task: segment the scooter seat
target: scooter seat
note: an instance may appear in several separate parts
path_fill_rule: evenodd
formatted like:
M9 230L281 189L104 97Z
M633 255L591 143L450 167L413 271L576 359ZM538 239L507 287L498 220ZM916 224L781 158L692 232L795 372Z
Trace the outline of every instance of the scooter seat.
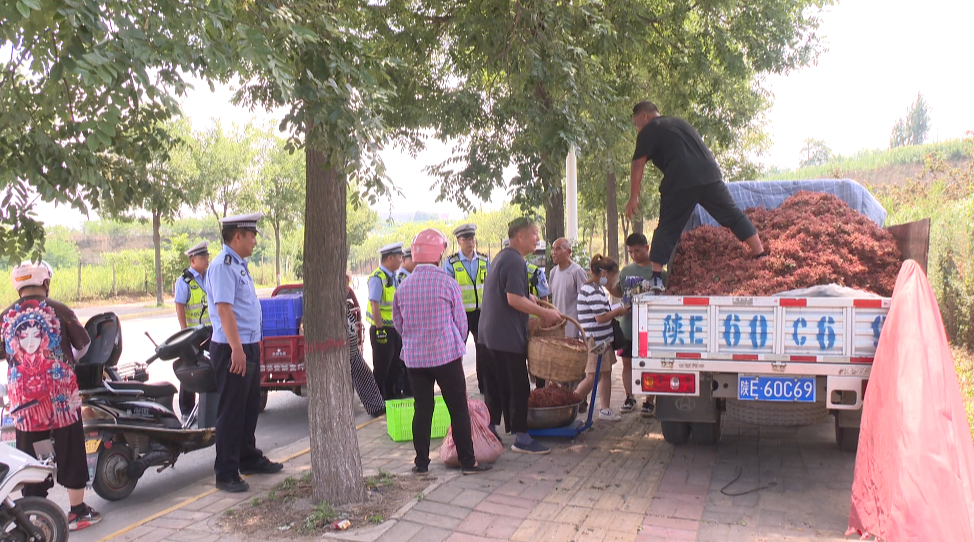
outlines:
M174 385L168 382L146 382L146 383L134 381L114 381L108 383L112 388L122 390L138 390L143 392L143 396L147 398L162 398L175 395L178 391Z

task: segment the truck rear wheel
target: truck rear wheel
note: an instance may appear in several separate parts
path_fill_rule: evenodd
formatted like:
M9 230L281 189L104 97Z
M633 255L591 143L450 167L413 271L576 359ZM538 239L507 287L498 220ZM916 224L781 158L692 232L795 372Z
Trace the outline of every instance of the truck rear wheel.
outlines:
M662 433L665 441L670 444L675 446L679 446L687 443L691 435L691 424L687 422L675 421L661 421Z
M847 452L857 452L858 444L860 433L860 428L846 427L840 427L838 417L835 418L835 438L840 450Z
M259 412L262 413L266 408L268 399L269 391L262 389L260 393L260 401Z
M773 402L759 401L743 401L735 399L727 399L727 415L738 421L755 425L764 426L788 427L814 425L821 423L827 420L829 414L824 402L806 403Z
M718 421L711 423L702 422L698 423L691 423L691 432L694 443L698 445L707 446L712 446L717 444L720 438L721 430L721 423L718 419Z

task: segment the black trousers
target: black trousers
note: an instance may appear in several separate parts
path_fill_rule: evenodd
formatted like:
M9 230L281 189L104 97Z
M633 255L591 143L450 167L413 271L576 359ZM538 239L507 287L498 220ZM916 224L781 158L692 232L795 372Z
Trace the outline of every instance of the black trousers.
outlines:
M376 383L384 400L391 400L401 395L400 379L404 370L404 366L400 358L402 347L401 337L394 327L388 325L383 328L387 335L385 341L380 343L377 334L378 329L372 324L369 333L373 356L373 372Z
M415 466L427 468L429 464L430 435L434 408L434 383L439 385L444 401L450 414L453 436L461 466L465 468L473 467L476 463L471 434L471 424L468 408L465 377L461 358L444 365L431 368L407 368L414 394L415 408L412 425L414 449L416 453Z
M83 421L80 419L69 426L48 431L36 431L24 432L16 429L16 448L32 457L37 457L32 444L47 439L53 440L53 445L57 467L56 475L58 484L68 489L84 489L89 479L86 456L85 437L83 427ZM53 481L49 480L35 484L25 484L21 492L23 496L47 497L49 489L53 488Z
M748 218L736 204L730 194L724 182L719 181L702 186L660 194L660 217L651 242L650 259L653 263L666 264L677 245L684 229L698 204L712 216L719 224L730 229L742 242L756 234L756 229Z
M513 353L487 349L488 361L485 366L488 370L488 393L485 400L491 415L491 424L498 425L503 417L507 432L527 433L527 413L530 384L526 363L526 353Z
M212 342L210 346L210 356L216 375L219 396L216 429L216 458L214 466L217 480L228 481L243 468L256 465L264 454L257 448L255 435L260 405L260 349L258 343L246 344L242 345L246 358L247 371L244 376L230 373L231 357L231 347L227 344Z
M479 333L478 334L481 310L477 309L466 313L468 325L468 334L473 336L476 350L475 357L475 364L478 381L478 386L480 393L486 395L487 391L486 380L484 376L486 370L482 366L486 362L487 356L484 352L486 347L478 343Z

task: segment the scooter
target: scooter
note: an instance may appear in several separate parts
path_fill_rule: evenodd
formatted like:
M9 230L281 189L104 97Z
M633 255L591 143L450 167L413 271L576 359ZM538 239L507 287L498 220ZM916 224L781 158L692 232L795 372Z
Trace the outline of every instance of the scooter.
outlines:
M69 529L67 517L60 507L48 499L41 497L23 497L15 500L10 496L15 492L20 491L25 484L43 483L54 476L53 447L48 455L38 460L9 445L0 445L0 540L5 541L30 542L64 542L68 539ZM16 409L10 414L15 414L17 410L31 407L35 400ZM0 394L6 398L6 386L0 385Z
M181 454L212 446L215 442L215 428L194 429L198 406L184 423L173 411L173 399L178 390L170 382L145 382L105 379L104 375L118 363L122 349L120 322L114 313L105 313L91 318L85 326L92 340L88 351L75 367L82 398L82 414L86 440L86 451L92 488L102 498L113 501L120 500L130 495L147 469L158 466L157 472L173 466ZM198 393L216 392L216 378L204 347L213 329L208 325L179 331L156 348L156 354L146 360L147 366L158 360L174 361L174 371L183 388Z

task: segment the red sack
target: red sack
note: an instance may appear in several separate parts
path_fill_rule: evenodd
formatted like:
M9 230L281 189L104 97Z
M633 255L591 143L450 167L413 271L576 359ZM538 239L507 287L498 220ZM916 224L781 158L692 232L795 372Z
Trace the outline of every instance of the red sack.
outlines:
M974 446L954 365L936 299L924 274L916 262L908 261L903 264L894 288L891 305L879 341L864 403L852 493L848 535L858 532L888 542L974 542Z
M493 463L504 451L503 445L490 430L490 414L484 402L472 399L467 401L471 424L471 435L476 459L478 463ZM445 465L451 467L460 467L451 426L439 450L439 456Z

